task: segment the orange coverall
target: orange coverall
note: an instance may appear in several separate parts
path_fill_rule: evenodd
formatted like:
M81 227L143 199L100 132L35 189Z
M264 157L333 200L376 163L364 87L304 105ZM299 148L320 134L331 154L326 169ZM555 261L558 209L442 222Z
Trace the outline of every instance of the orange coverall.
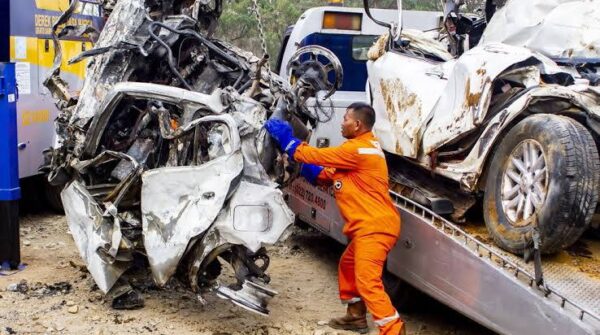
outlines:
M384 154L372 131L344 142L341 146L328 148L316 148L303 143L298 146L293 157L298 162L320 165L324 167L317 179L318 184L333 184L336 201L345 223L343 232L351 240L339 262L339 289L342 302L351 303L363 300L380 330L380 334L398 334L403 324L384 289L381 278L384 263L388 253L395 244L400 233L400 217L389 195L388 172Z

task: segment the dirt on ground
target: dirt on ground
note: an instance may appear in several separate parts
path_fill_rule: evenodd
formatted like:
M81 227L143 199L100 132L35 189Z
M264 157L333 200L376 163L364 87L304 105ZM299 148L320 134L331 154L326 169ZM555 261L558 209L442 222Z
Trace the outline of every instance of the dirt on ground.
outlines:
M595 278L600 279L600 244L599 233L590 231L571 246L563 250L551 255L543 255L543 261L551 263L559 263L569 267L574 272L580 272ZM490 245L494 243L492 238L489 235L484 223L474 223L470 222L461 225L460 227L473 236L482 243Z
M28 264L24 270L8 276L0 276L0 334L75 334L98 335L121 334L193 334L216 335L239 334L288 334L331 335L354 334L330 329L325 321L344 312L344 306L340 304L337 295L337 261L343 249L338 243L309 229L297 229L287 241L269 248L271 263L269 271L272 288L280 293L269 304L270 316L266 317L249 312L211 294L205 295L206 305L202 305L193 295L181 288L159 289L150 285L143 293L146 307L136 310L113 310L109 301L95 286L76 249L63 216L51 214L24 215L21 219L21 243L22 262ZM408 325L408 334L429 335L437 334L460 335L480 335L493 333L432 300L422 296L420 309L410 314L401 315ZM371 334L378 334L371 320Z

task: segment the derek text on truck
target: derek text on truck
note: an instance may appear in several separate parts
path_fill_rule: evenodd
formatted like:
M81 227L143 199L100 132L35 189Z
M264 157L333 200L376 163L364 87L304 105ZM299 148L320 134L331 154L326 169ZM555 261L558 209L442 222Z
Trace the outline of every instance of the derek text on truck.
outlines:
M49 156L44 154L45 150L53 146L54 134L54 120L58 114L58 110L50 93L43 84L53 65L55 53L51 32L53 26L61 15L69 6L69 0L9 0L9 15L5 18L9 20L9 31L3 31L0 37L5 43L1 44L7 46L10 61L15 63L15 67L19 98L17 105L19 177L24 178L35 176L40 173L40 168L48 164ZM101 30L104 21L100 4L95 0L81 1L72 18L58 30L67 27L60 39L63 61L60 67L64 78L73 90L80 90L85 73L87 61L69 65L68 61L82 52L93 47L92 39L96 31ZM80 35L68 28L82 25L93 27L88 34ZM54 194L55 204L59 201Z

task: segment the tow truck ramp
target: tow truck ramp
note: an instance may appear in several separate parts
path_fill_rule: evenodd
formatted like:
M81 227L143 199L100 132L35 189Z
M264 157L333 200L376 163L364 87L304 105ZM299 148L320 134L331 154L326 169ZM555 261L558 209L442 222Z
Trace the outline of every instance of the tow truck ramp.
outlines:
M470 318L501 334L554 335L565 335L600 334L600 279L577 271L561 263L543 260L544 286L536 286L533 265L527 264L519 257L503 251L491 243L482 242L473 234L419 204L391 191L392 197L401 214L402 230L400 239L388 257L388 270L399 278ZM343 224L333 197L326 191L311 185L299 178L286 189L288 204L300 219L342 243L347 242L341 233Z

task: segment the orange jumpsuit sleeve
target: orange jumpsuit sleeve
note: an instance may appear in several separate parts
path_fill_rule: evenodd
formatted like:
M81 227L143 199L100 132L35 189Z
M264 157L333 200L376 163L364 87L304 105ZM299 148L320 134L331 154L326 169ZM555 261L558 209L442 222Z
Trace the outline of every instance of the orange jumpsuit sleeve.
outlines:
M328 168L334 168L348 170L356 169L358 165L358 155L356 146L349 141L346 141L340 146L328 148L318 148L312 147L303 142L296 148L293 159L299 162L319 165Z

